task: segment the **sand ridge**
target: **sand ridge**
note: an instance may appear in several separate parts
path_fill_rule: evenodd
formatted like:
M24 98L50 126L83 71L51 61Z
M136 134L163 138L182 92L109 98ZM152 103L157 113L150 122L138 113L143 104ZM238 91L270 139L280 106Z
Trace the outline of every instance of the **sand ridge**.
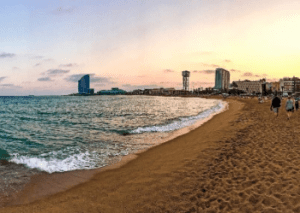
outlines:
M120 168L96 174L92 179L71 189L29 204L3 208L0 212L212 212L300 212L300 194L299 179L300 161L299 124L300 112L295 112L289 121L282 106L278 119L269 111L270 101L260 104L254 99L244 99L237 101L228 98L229 110L217 115L205 124L189 133L181 136L138 155L138 157Z

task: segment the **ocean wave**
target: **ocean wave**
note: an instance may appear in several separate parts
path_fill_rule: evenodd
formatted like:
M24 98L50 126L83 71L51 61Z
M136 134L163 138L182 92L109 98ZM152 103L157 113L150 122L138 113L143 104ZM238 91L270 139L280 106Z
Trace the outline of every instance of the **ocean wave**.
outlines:
M225 106L223 102L219 102L218 104L210 108L199 113L198 115L194 116L178 118L179 119L171 122L172 123L167 124L154 126L144 127L140 127L129 132L129 133L134 134L140 134L146 132L167 132L176 130L193 125L196 121L202 120L208 117L212 114L218 111L223 109Z
M31 169L36 169L50 173L59 172L71 171L75 170L90 169L99 168L107 165L106 160L111 157L124 156L129 154L129 150L114 150L107 148L99 150L99 152L95 151L86 151L80 150L75 147L68 147L64 149L57 151L53 151L46 153L41 154L37 156L23 155L15 154L11 154L11 159L8 161L18 164L22 164Z
M64 159L60 159L55 156L58 153L54 151L50 153L52 153L53 157L49 157L45 158L44 156L22 156L18 154L12 154L12 158L10 161L15 163L17 164L21 164L25 165L25 166L33 169L35 168L49 173L58 172L62 172L74 170L87 169L92 169L97 167L95 159L97 159L97 153L95 152L88 152L88 151L76 154L71 155L67 157ZM49 155L49 153L46 154Z

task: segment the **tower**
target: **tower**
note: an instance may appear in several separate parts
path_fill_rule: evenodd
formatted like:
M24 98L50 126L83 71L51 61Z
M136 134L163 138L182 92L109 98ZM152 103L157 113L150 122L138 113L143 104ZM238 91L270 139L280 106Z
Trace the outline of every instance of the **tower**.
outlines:
M188 91L189 89L189 82L190 72L188 71L182 71L183 81L183 90Z

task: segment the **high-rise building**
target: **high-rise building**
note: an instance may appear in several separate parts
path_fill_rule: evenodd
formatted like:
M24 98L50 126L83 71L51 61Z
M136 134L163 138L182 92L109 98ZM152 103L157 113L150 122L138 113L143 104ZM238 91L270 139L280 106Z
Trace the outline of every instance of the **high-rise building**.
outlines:
M222 68L218 68L216 69L215 80L215 89L229 89L230 79L230 72Z
M78 93L81 94L87 94L89 92L90 86L90 76L88 75L84 75L78 82Z

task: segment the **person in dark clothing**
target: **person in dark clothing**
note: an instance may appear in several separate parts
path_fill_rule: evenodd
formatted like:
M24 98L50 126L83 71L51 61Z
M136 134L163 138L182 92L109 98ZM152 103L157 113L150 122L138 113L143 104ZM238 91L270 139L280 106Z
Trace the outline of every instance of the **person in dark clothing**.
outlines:
M281 101L279 97L278 97L276 93L275 92L275 96L272 101L271 104L270 110L272 111L272 109L277 116L278 118L279 109L281 105Z
M298 103L299 98L297 96L295 99L295 104L296 112L299 108L299 101Z

